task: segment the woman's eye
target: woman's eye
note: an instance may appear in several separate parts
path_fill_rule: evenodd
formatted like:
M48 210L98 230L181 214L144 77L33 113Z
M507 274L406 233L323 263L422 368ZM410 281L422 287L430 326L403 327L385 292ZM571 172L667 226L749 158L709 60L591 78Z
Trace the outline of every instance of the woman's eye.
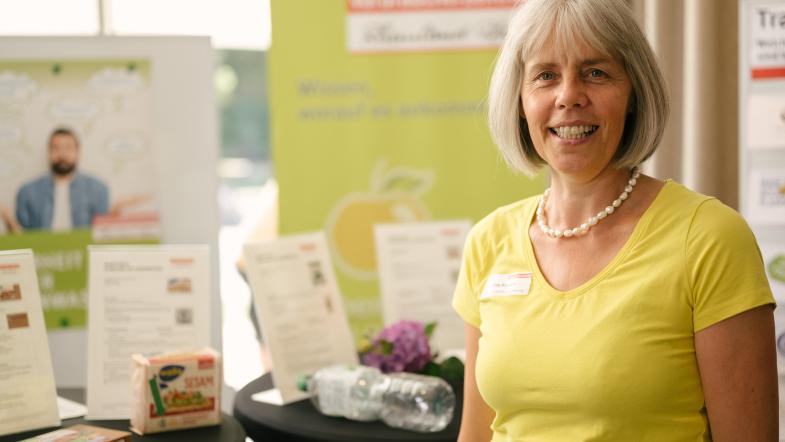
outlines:
M606 76L606 75L602 70L596 69L590 69L588 73L589 77L594 78L602 78Z
M541 72L537 77L538 80L546 80L546 81L555 79L555 74L551 72Z

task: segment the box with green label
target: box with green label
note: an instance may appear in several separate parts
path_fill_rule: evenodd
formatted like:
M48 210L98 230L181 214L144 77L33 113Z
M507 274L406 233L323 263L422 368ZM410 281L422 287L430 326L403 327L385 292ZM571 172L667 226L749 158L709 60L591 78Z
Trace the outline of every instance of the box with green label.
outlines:
M147 357L138 353L132 356L133 369L131 374L132 394L131 429L140 434L144 434L220 424L220 395L222 383L222 366L220 353L210 348L205 348L198 351L171 353Z

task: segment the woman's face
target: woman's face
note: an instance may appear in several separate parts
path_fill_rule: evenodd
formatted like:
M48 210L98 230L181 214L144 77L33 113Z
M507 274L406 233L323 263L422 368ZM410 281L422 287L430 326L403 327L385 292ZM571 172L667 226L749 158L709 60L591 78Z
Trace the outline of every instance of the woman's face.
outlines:
M521 93L522 106L532 141L537 152L555 172L579 176L589 179L604 170L612 159L620 143L628 110L631 91L631 84L623 66L618 62L581 42L576 42L576 46L567 51L559 50L549 43L527 61L523 75Z

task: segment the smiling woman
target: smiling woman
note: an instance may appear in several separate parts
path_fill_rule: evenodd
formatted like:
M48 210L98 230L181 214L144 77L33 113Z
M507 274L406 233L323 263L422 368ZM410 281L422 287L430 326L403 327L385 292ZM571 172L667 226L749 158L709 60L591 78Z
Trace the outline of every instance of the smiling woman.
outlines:
M592 52L593 56L582 61L587 62L585 75L602 76L602 66L595 72L590 69L592 63L601 62L614 65L622 71L604 71L605 75L622 75L628 79L634 99L629 102L630 120L618 154L618 167L631 167L644 161L652 155L661 137L669 112L666 84L652 51L626 7L615 2L556 2L563 11L556 16L548 17L550 9L530 5L528 14L516 14L512 20L492 78L489 94L489 123L494 140L511 167L529 173L545 164L534 149L528 127L517 111L522 111L519 97L524 76L524 64L528 70L538 71L535 58L543 58L547 50L580 59L580 52ZM554 73L547 73L543 79L550 79Z
M498 209L474 226L467 240L453 306L466 323L467 352L463 416L460 441L667 440L741 440L774 441L777 437L777 384L771 294L755 239L741 216L713 198L696 193L672 181L661 181L641 174L637 167L656 150L669 112L664 80L653 54L624 0L525 0L513 16L494 71L489 96L489 123L494 140L510 166L527 174L547 165L552 185L543 194ZM518 288L500 292L498 286Z
M612 58L608 58L582 41L577 41L569 48L558 48L549 40L524 68L521 91L521 101L529 136L538 156L555 170L579 173L596 174L611 161L621 141L629 106L631 89L630 82L621 64Z

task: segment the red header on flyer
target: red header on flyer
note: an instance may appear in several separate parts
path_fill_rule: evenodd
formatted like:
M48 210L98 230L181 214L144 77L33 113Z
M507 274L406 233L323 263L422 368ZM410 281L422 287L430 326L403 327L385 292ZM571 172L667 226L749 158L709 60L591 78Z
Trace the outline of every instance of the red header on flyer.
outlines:
M769 68L756 68L751 70L752 79L764 79L785 78L785 67L771 67Z

